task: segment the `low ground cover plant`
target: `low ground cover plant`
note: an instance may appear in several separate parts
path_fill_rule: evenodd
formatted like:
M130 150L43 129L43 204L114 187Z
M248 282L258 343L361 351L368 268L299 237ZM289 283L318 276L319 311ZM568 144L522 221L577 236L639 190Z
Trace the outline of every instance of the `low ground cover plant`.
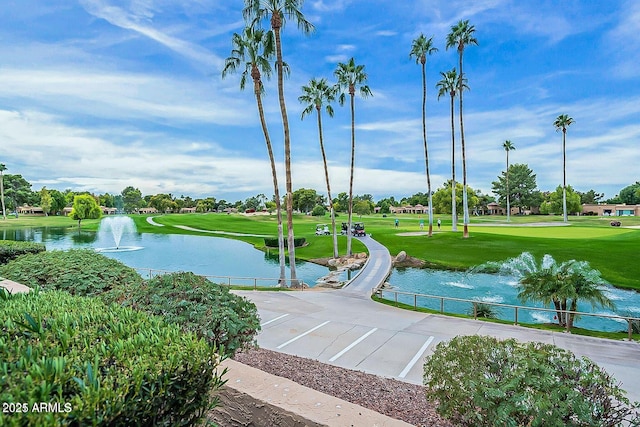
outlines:
M539 343L519 343L513 339L502 341L492 337L474 336L458 336L447 342L440 342L432 355L424 364L424 381L427 399L435 404L439 414L459 426L489 427L496 426L611 426L640 424L640 403L631 404L623 391L611 376L587 358L578 359L573 353L552 345Z
M28 254L33 254L45 251L46 250L45 245L37 243L31 242L0 240L0 265L5 264L21 255Z
M210 393L223 385L222 375L216 372L220 358L209 344L190 333L184 333L179 326L169 324L159 317L115 305L107 306L97 298L77 297L61 291L34 292L11 296L5 291L0 299L0 398L4 409L0 414L0 425L13 426L27 425L44 427L66 425L123 426L147 425L170 426L193 425L199 422L206 411L216 404Z
M0 265L0 276L16 281L32 288L40 287L46 290L54 289L67 291L73 295L94 296L101 294L118 286L139 286L143 281L142 277L133 269L116 260L112 259L88 249L72 249L65 251L49 251L21 256L4 265Z
M154 277L144 283L118 287L103 296L104 300L147 312L162 316L169 322L179 324L184 331L194 332L219 349L223 354L231 356L237 351L252 346L255 342L255 337L260 328L260 323L255 304L245 298L231 293L228 287L214 283L203 277L190 272L179 272Z

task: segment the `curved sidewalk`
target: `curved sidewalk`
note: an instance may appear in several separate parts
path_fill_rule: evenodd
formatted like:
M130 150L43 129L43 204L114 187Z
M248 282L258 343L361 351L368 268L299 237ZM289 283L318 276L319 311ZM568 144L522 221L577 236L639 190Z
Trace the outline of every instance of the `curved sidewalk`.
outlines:
M337 291L339 293L368 298L372 295L372 290L384 283L391 271L392 265L390 253L386 247L367 235L358 239L366 246L369 252L369 257L364 267L358 272L357 276L350 281L348 285Z

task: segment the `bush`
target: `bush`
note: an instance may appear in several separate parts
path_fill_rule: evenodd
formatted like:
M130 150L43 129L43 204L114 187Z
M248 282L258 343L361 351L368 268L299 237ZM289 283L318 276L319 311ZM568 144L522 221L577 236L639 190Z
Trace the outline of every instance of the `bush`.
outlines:
M103 296L109 303L113 301L125 306L163 316L167 321L179 324L183 330L193 332L204 338L226 355L233 355L238 350L254 345L256 332L260 330L260 323L255 304L245 298L232 294L226 286L216 284L201 276L188 272L180 272L157 276L139 286L121 287Z
M64 290L74 295L89 296L97 295L120 285L128 286L141 284L144 280L135 270L115 260L87 249L73 249L66 251L50 251L34 254L24 255L4 265L0 265L0 276L10 279L31 287L41 287L45 289L55 289Z
M325 215L327 211L325 207L321 205L316 205L313 209L311 215L314 216L323 216Z
M21 255L28 254L33 254L46 251L46 245L32 242L10 241L4 240L0 240L0 266Z
M216 404L210 393L224 384L216 370L220 358L208 344L191 334L185 334L175 325L167 325L161 318L117 306L107 306L97 298L75 297L62 291L36 292L0 298L0 308L3 314L0 323L0 400L9 412L0 413L0 426L38 426L83 425L106 426L155 425L164 426L193 425L201 419L205 412ZM38 412L42 405L48 406L48 411Z
M271 248L278 248L278 239L277 237L275 238L264 238L265 246ZM294 238L294 247L299 247L303 246L306 242L306 238L302 237L298 238ZM287 241L285 236L285 249L287 246Z
M493 306L493 305L482 302L475 302L471 308L466 312L470 316L474 316L474 307L475 309L475 317L480 318L495 319L499 317L500 311L497 307Z
M435 403L437 412L445 418L460 426L519 426L617 426L624 422L640 422L639 416L633 413L640 408L638 403L631 405L613 378L587 358L578 359L570 352L549 344L535 343L521 344L512 339L501 341L491 337L471 336L462 336L439 344L424 366L424 380L427 400Z

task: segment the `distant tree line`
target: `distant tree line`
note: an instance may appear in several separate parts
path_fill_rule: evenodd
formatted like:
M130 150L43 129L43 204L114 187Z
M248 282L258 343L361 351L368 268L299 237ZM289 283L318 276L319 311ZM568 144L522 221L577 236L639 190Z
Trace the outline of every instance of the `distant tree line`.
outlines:
M182 195L177 197L170 193L161 193L153 195L143 195L140 189L130 186L123 189L120 194L98 194L82 191L48 189L44 186L38 191L32 190L32 185L21 175L4 174L2 180L6 212L15 212L18 207L25 205L41 207L46 215L60 215L65 207L73 207L75 196L91 196L98 206L113 208L125 213L136 213L142 208L153 207L159 212L179 212L184 208L195 208L197 213L220 212L227 208L234 208L241 212L250 211L266 211L273 214L276 207L275 198L260 194L232 202L214 197L194 198ZM551 191L540 191L537 187L535 173L525 164L514 164L509 166L509 184L508 191L511 208L517 208L521 214L526 210L538 209L541 214L562 214L562 185ZM566 186L567 211L571 214L580 213L582 204L615 203L640 204L640 181L623 188L614 198L604 199L604 194L591 189L586 192L577 191L570 185ZM385 197L376 201L371 194L353 195L353 213L359 215L372 214L378 207L379 213L388 214L393 206L419 205L428 206L430 196L422 191L399 199L394 196ZM492 184L492 196L468 187L468 202L472 212L486 211L488 204L495 202L506 208L507 188L507 175L504 170ZM292 193L292 203L294 211L319 216L328 213L329 202L325 196L314 189L300 188ZM434 212L440 214L451 214L452 180L448 180L432 194ZM349 201L348 193L342 192L332 199L335 212L347 212ZM461 183L456 183L456 206L460 212L463 206Z

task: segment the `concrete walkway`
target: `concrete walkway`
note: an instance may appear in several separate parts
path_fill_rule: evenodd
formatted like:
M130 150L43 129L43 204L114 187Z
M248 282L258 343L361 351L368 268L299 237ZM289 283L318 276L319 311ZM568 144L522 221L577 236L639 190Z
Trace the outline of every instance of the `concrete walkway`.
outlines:
M368 248L369 256L365 265L351 281L343 288L337 291L338 293L367 298L371 296L373 289L384 283L391 271L392 265L390 253L387 248L369 236L357 238Z

